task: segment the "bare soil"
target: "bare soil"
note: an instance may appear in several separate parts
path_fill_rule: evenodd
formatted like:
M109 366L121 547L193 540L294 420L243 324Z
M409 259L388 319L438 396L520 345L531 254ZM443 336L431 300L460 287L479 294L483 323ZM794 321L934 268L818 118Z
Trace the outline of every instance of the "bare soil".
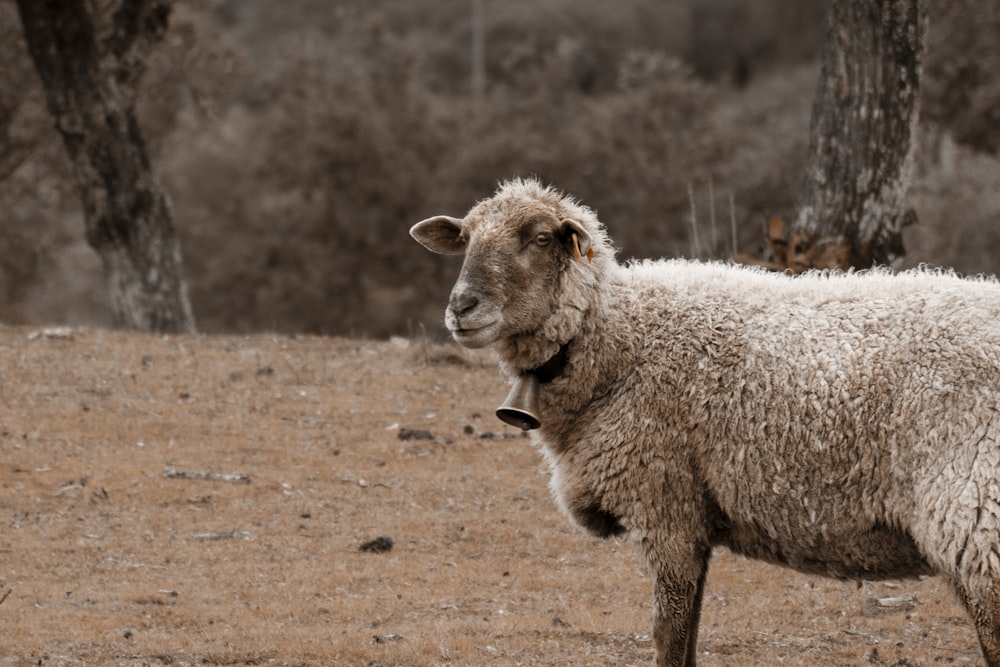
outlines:
M343 665L368 667L438 665L651 665L650 576L627 542L595 540L572 529L550 500L547 471L527 439L492 416L507 391L489 358L416 343L260 335L251 337L149 336L90 329L52 330L0 327L0 665ZM865 584L809 577L720 552L709 573L698 655L700 665L897 665L980 664L972 625L941 579Z

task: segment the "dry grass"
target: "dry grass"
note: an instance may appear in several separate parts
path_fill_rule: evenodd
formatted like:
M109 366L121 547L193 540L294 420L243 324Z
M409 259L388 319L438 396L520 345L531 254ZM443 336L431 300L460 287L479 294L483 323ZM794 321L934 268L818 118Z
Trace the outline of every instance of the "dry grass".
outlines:
M156 337L82 329L67 337L29 337L30 329L0 327L0 628L0 665L564 665L651 665L649 577L627 543L597 541L575 532L552 506L539 456L525 439L493 418L492 410L507 392L492 367L475 359L404 344L318 338L254 337ZM699 658L701 665L900 665L977 664L972 628L942 582L933 579L892 588L811 578L720 553L709 576ZM918 606L906 613L867 616L861 612L865 597L915 594ZM167 466L191 472L245 473L250 483L166 477ZM362 552L360 544L382 535L393 537L395 547L387 553ZM400 440L400 428L429 430L433 439Z

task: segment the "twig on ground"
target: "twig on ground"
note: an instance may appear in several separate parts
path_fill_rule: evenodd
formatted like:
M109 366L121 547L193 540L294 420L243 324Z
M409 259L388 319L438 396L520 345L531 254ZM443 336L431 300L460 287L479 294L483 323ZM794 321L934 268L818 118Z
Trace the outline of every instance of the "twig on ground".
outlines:
M29 333L28 339L32 341L40 339L72 339L74 334L72 327L48 327Z
M240 530L231 530L229 531L217 531L193 534L192 538L198 540L207 541L211 540L232 539L237 538L250 539L250 533Z
M169 478L200 479L215 481L220 481L249 484L251 482L249 475L241 473L221 473L194 471L186 471L171 467L166 467L163 472L164 476Z
M136 405L130 405L133 409L146 414L152 416L156 418L162 418L161 414L155 412Z
M283 360L285 364L288 368L292 374L295 380L297 385L304 385L304 383L298 372L289 359L287 355Z

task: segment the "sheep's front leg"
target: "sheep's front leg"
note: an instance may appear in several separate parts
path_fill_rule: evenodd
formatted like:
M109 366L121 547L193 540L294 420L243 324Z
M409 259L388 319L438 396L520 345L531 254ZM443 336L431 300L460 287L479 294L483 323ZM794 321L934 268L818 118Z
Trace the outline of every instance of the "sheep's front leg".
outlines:
M709 555L707 549L702 555L680 566L676 564L667 571L659 573L655 586L655 599L654 640L656 648L658 667L695 667L697 636L704 585L708 567Z
M954 584L964 604L975 624L984 660L988 667L1000 667L1000 581L988 580L978 582L978 586L971 587L959 581Z

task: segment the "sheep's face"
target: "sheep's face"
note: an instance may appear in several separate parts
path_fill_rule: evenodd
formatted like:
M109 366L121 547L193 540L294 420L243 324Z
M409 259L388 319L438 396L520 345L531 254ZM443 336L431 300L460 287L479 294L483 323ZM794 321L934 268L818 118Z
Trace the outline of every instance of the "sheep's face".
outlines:
M560 218L557 208L538 202L506 202L493 199L480 203L463 219L439 216L422 221L409 230L412 236L430 250L444 254L465 254L463 266L451 293L445 316L445 324L457 342L467 347L478 348L514 336L540 330L557 307L560 289L560 277L571 262L583 259L590 249L591 237L581 224L568 218Z

